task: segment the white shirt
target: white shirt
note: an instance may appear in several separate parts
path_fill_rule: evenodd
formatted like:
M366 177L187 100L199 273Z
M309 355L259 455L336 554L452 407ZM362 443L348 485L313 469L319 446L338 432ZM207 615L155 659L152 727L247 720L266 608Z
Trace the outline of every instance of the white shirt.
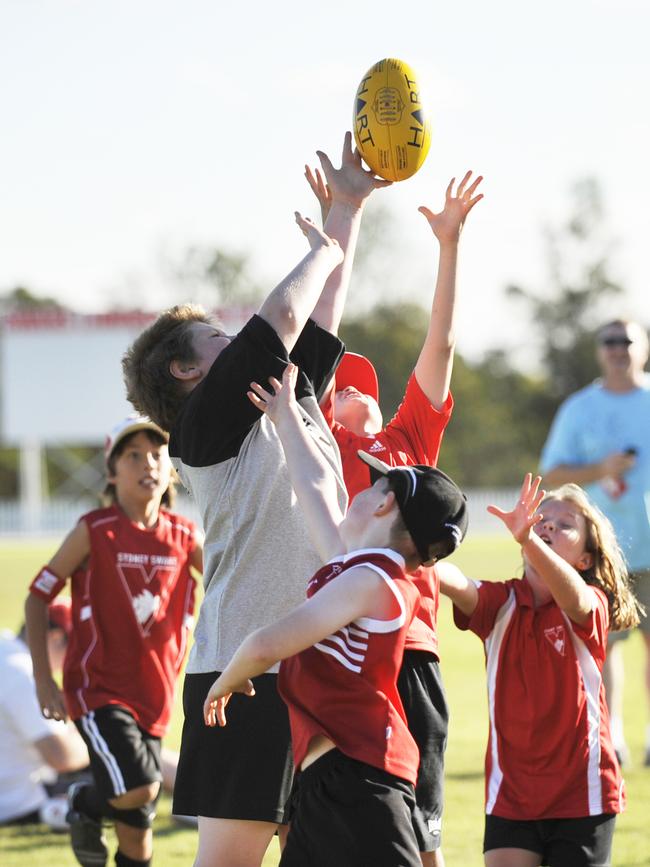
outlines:
M27 814L39 808L45 801L47 796L42 780L51 778L53 771L45 764L34 743L63 730L65 723L44 719L36 695L31 658L27 646L11 632L3 629L0 633L0 822L4 822Z

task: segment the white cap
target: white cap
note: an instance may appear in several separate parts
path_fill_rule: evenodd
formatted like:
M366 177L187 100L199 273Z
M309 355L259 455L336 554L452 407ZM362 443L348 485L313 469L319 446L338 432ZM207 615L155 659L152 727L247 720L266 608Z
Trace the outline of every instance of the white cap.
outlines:
M135 432L145 430L150 430L158 434L167 442L168 436L159 426L146 416L139 415L134 413L121 420L111 431L107 436L104 450L106 459L108 460L116 447L122 439L128 435Z

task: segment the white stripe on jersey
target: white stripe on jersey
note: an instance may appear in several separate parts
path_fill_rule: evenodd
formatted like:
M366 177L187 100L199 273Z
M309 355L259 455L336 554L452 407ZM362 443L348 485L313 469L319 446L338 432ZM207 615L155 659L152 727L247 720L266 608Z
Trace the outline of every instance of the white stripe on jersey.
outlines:
M356 653L350 648L345 640L337 633L329 636L322 641L325 642L333 642L340 646L349 658L362 662L365 660L365 652L367 649L367 645L363 647L364 653ZM322 642L320 643L322 647Z
M81 724L91 743L97 755L103 763L111 780L113 787L115 796L125 794L127 790L123 776L115 757L111 752L98 727L95 721L95 715L92 710L88 715L81 717Z
M94 528L106 523L114 522L118 520L118 516L114 515L97 520L90 525L91 528Z
M368 633L364 631L356 630L352 627L345 626L339 631L344 635L346 642L349 646L364 650L367 649L368 643ZM353 636L364 639L362 641L354 640Z
M318 643L313 646L320 651L325 653L335 658L346 668L356 673L361 673L361 666L353 664L344 656L335 649L329 646Z
M491 769L487 789L486 814L491 813L497 799L503 778L503 772L500 766L497 735L495 723L495 698L499 656L504 635L516 608L516 603L514 590L510 589L508 598L500 609L495 621L492 631L485 641L490 730L491 756Z
M349 571L353 571L358 566L365 566L373 570L384 580L399 604L400 613L396 618L386 621L369 618L361 618L315 644L315 648L332 656L348 669L358 673L362 670L360 665L355 665L351 659L363 664L368 647L369 632L380 633L387 633L398 630L405 623L405 604L401 593L395 582L382 568L371 562L366 561L354 565ZM335 648L325 642L335 643L341 647L345 654L345 657ZM362 651L358 654L355 650Z
M587 722L587 738L588 754L587 773L589 816L599 815L603 813L602 796L602 785L600 775L600 727L601 723L600 706L600 700L601 674L593 657L583 641L574 632L570 618L562 611L573 644L586 696Z
M396 599L400 609L400 613L397 617L387 621L363 617L355 621L355 625L370 632L381 633L387 633L398 630L405 622L405 609L404 600L400 591L394 581L385 571L375 564L371 562L363 562L351 567L365 566L373 570L384 580Z

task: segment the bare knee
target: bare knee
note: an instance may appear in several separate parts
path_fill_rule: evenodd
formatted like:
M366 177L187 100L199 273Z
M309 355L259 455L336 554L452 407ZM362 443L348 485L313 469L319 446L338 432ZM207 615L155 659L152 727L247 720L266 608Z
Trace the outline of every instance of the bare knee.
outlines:
M124 810L141 807L154 801L158 796L160 786L160 782L154 782L133 789L115 798L109 799L109 803L115 808Z
M260 867L265 853L278 825L267 822L210 818L199 816L199 845L194 867L213 867L217 864L221 867Z

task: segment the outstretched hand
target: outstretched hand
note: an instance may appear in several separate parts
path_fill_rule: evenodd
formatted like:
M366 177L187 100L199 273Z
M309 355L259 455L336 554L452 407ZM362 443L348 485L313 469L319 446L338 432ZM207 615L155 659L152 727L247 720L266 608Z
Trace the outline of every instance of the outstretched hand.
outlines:
M307 181L319 204L322 218L322 224L324 225L332 203L332 194L321 170L317 167L313 169L308 165L305 165L305 170L304 174Z
M218 724L221 728L226 725L226 718L225 709L234 691L250 697L255 695L255 690L252 681L248 679L239 684L228 692L224 692L220 685L221 678L218 678L211 687L206 697L203 710L204 716L204 721L207 726L213 727Z
M522 546L531 536L532 529L543 517L537 511L546 494L544 490L539 490L541 476L532 477L532 473L527 473L524 478L517 503L511 511L507 512L493 505L488 505L487 509L489 513L501 519L518 543Z
M333 202L341 202L359 209L374 189L390 186L392 182L378 177L371 171L363 168L361 157L357 149L352 149L352 134L348 131L345 135L343 144L340 169L335 169L327 154L321 151L317 151L323 174L317 169L312 171L309 166L305 166L305 176L319 202L324 222Z
M304 217L296 210L295 219L297 224L306 238L312 251L323 250L335 260L335 264L339 264L343 261L344 255L338 241L330 237L323 231L316 226L310 218Z
M296 365L290 363L286 366L281 383L274 377L268 377L272 392L255 382L250 383L251 390L247 392L247 395L256 408L267 415L273 423L277 424L283 414L292 412L295 406L295 387L298 369Z
M455 195L453 189L456 178L452 178L446 191L444 209L439 213L435 213L425 206L421 206L418 210L424 215L440 243L458 240L465 220L470 211L483 197L482 193L475 195L477 188L483 179L480 175L473 180L468 187L473 172L468 171L458 185Z

